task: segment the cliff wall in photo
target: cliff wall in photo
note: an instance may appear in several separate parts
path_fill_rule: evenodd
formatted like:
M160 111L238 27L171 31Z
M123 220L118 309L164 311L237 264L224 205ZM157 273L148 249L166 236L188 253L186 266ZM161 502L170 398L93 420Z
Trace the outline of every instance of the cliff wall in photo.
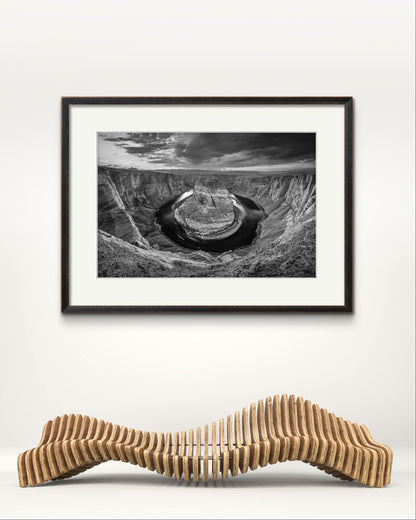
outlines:
M315 234L316 188L314 173L284 173L280 174L254 173L172 173L100 167L98 178L99 276L134 276L239 276L279 276L296 277L315 276ZM192 189L197 185L228 190L229 193L251 199L264 210L265 216L259 225L256 237L251 245L217 254L188 249L168 239L162 232L156 220L156 214L160 207Z

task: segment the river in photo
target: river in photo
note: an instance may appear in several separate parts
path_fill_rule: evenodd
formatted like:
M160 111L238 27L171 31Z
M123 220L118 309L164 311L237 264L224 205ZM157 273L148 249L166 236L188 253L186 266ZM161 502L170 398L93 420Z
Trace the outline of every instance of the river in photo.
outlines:
M175 218L175 211L192 192L185 193L163 205L156 213L156 217L157 221L161 227L162 232L171 240L183 247L196 250L202 250L213 253L221 253L250 245L256 237L257 228L259 223L265 216L264 211L251 199L234 194L231 194L233 201L236 225L236 231L230 235L218 238L214 236L207 239L194 236Z

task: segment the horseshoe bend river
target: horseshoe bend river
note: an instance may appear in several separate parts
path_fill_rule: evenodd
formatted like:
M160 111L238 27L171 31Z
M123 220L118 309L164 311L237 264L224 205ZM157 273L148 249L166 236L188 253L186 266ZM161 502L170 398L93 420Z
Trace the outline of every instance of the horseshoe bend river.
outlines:
M192 191L185 193L163 205L156 213L156 219L160 226L163 233L171 240L183 247L195 250L202 250L213 253L221 253L250 245L256 237L257 228L259 223L265 216L264 211L251 199L238 195L230 194L234 208L234 223L226 229L211 233L199 233L180 222L177 217L177 211L183 203L192 193Z

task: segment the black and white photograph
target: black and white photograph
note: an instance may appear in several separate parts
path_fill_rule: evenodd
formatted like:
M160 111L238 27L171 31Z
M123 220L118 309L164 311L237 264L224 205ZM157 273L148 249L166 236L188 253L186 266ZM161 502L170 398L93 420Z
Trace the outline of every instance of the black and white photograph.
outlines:
M316 278L316 133L270 133L102 132L97 132L98 185L98 278L174 277L223 277Z

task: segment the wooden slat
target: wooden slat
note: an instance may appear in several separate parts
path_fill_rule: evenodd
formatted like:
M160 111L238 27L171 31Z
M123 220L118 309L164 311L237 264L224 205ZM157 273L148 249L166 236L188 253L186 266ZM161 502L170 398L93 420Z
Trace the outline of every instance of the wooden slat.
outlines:
M218 480L219 470L219 457L217 447L217 423L213 421L212 426L212 477L214 481Z
M273 421L273 404L272 399L270 396L266 398L265 413L265 420L267 436L270 442L270 464L275 464L278 460L280 449L280 442L279 438L275 435Z
M186 431L182 431L180 437L179 454L174 457L173 461L173 465L174 477L179 480L182 476L183 470L183 458L185 454L186 450Z
M191 467L191 462L193 454L193 450L194 434L193 430L189 430L188 435L188 447L187 454L183 459L183 472L184 480L189 481L190 479L190 475L192 474Z
M257 407L257 413L258 427L260 442L260 458L259 463L261 467L266 466L270 461L270 441L267 436L266 428L265 411L265 406L263 400L259 400Z
M279 461L284 462L288 460L290 448L290 442L288 437L284 434L283 430L281 414L280 398L279 395L275 395L273 399L273 422L276 436L280 439L280 446Z
M172 435L170 432L166 434L166 436L164 448L162 454L162 461L163 471L167 476L171 476L169 458L172 445Z
M204 482L207 482L209 478L209 426L205 424L204 431L204 442L203 463L203 469L202 473Z
M192 464L193 480L197 482L200 480L200 462L199 458L201 455L201 428L197 428L196 433L196 440L195 453L193 457Z
M219 440L220 442L220 452L221 464L220 464L222 476L223 479L227 479L229 470L229 451L225 449L225 436L224 423L224 419L220 419L220 436Z

